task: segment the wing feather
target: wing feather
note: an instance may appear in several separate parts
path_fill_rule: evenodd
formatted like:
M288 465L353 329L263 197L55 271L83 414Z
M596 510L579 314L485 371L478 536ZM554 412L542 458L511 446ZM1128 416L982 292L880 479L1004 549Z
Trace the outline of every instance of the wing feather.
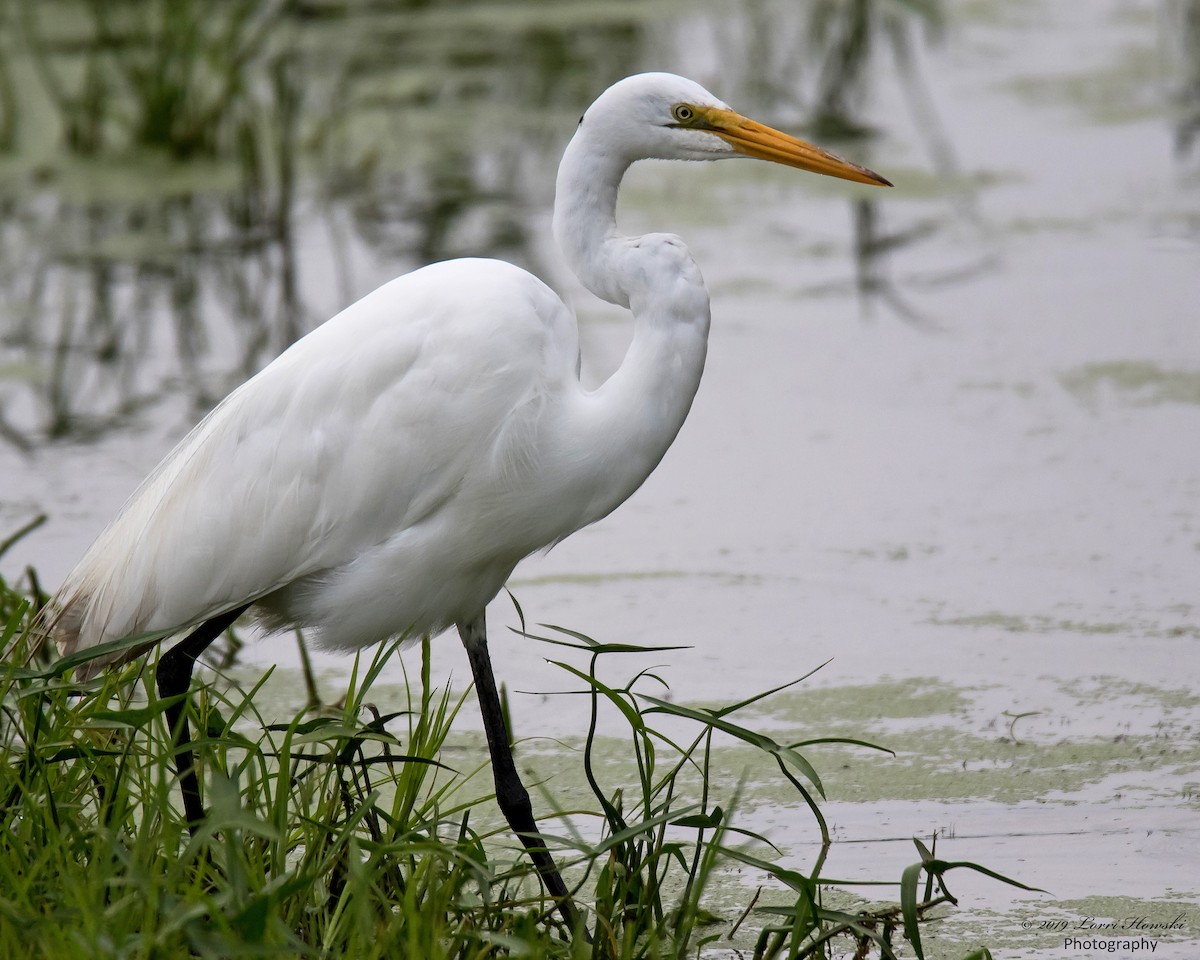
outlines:
M479 462L494 457L498 437L505 437L503 457L530 455L513 453L513 414L578 363L573 322L557 297L532 275L497 261L470 260L434 265L399 278L373 292L306 336L221 402L154 470L71 572L52 604L53 632L63 653L141 634L169 634L261 597L301 579L350 563L361 551L443 509Z

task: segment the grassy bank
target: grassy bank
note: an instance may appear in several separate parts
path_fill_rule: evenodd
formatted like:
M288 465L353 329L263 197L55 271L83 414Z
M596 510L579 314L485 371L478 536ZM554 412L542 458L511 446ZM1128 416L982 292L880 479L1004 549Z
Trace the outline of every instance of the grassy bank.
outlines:
M820 808L821 780L802 752L818 740L789 746L738 724L736 714L762 697L716 709L681 706L654 697L646 673L617 688L599 679L597 666L646 648L594 642L570 631L542 631L592 708L593 723L579 749L591 802L540 821L593 934L592 943L563 927L514 838L498 827L492 799L465 785L478 770L456 770L442 750L465 696L433 684L427 646L405 702L382 714L367 697L392 648L364 653L340 704L310 707L287 719L260 714L254 692L218 679L193 692L200 765L210 817L201 833L191 838L182 820L164 711L144 662L81 684L70 679L73 660L25 663L34 597L0 583L5 647L12 651L0 681L0 954L6 957L548 957L645 958L726 955L734 941L755 957L858 956L922 953L918 927L949 901L941 875L952 867L918 844L920 859L888 891L900 901L847 912L832 908L821 871L830 840ZM808 875L776 865L769 842L736 826L737 789L718 797L710 771L714 743L727 737L752 746L809 811L818 857ZM759 898L752 883L737 914L717 916L706 910L706 891L715 876L734 868L757 870L771 895ZM627 734L622 776L608 779L612 765L595 758L596 719L603 710L620 717Z

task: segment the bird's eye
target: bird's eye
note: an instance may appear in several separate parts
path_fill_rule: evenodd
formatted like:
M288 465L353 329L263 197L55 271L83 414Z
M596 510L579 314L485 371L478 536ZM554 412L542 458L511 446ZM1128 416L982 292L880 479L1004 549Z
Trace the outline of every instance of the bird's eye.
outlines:
M674 107L672 112L675 119L682 123L687 123L693 120L695 116L695 110L686 104L679 104Z

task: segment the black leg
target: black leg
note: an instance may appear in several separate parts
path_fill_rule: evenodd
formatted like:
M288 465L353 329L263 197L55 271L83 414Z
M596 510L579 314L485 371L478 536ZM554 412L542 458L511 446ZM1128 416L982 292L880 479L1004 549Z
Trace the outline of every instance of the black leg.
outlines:
M506 731L487 646L485 619L483 613L465 624L459 624L459 632L469 658L490 751L498 805L512 829L524 845L568 927L586 932L579 921L578 914L552 857L538 834L529 795L522 783L515 765Z
M175 747L175 763L188 827L194 836L205 816L195 769L195 764L186 712L186 698L196 660L247 608L247 604L203 623L181 642L172 647L160 657L156 673L156 683L160 699L178 698L165 712Z

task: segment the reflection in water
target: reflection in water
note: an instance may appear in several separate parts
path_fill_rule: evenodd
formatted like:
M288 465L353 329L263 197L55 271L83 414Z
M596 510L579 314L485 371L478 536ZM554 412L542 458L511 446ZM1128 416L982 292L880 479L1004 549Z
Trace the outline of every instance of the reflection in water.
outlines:
M0 43L0 154L12 151L15 145L18 108L17 94L10 64L9 51L6 44ZM0 27L4 26L8 18L5 13L3 7L0 7Z
M82 202L39 190L20 211L23 229L5 231L1 268L7 316L6 347L23 351L38 373L22 419L47 437L89 437L117 423L157 393L163 379L178 379L198 405L206 405L226 391L228 383L206 383L204 360L218 340L233 337L237 346L219 352L236 356L236 376L257 368L264 352L271 313L265 307L271 300L285 306L284 318L295 313L294 296L289 295L287 265L294 255L287 230L243 231L240 214L228 196L205 193L186 193L144 200L105 199Z
M895 250L924 239L936 231L937 225L930 221L923 222L903 233L886 233L882 227L878 201L863 197L852 200L855 274L855 285L864 313L869 313L873 302L878 301L892 310L896 315L913 324L924 324L929 321L903 295L889 273L888 255Z
M1181 158L1190 155L1200 140L1200 0L1169 0L1163 19L1168 25L1168 41L1173 43L1181 74L1174 98L1177 112L1175 144Z
M861 137L869 135L871 129L860 119L869 97L870 83L880 72L874 61L881 55L881 47L890 48L900 64L911 64L912 34L920 28L925 36L938 36L945 20L941 0L813 0L807 6L808 14L805 33L808 49L817 65L818 74L812 123L814 130L822 136Z
M811 50L819 66L812 126L823 136L869 142L877 133L864 118L871 86L883 73L878 61L889 56L903 98L931 162L933 175L946 184L965 184L961 168L919 64L924 44L941 39L946 17L940 0L905 2L898 0L816 0L809 6L808 37ZM929 319L905 296L891 276L888 261L894 253L935 235L942 224L928 218L904 229L888 231L884 226L879 199L872 197L852 198L856 287L864 313L869 313L876 302L910 323L929 323ZM983 226L972 189L951 189L947 195L957 217L979 229ZM985 261L971 268L970 272L987 267Z
M983 221L920 67L924 49L942 38L946 15L940 0L816 0L800 5L781 0L752 0L741 7L738 15L718 15L708 30L714 45L726 49L732 39L742 54L728 57L715 87L752 106L754 113L781 127L802 123L815 141L842 149L867 167L889 168L872 150L885 133L872 118L877 91L885 85L898 90L938 181L953 186L945 192L954 217L982 232ZM910 323L930 323L893 279L890 261L906 248L930 238L947 224L928 217L902 229L887 228L882 211L886 201L872 195L849 198L853 231L854 287L863 315L870 316L876 306ZM965 272L986 269L991 261L985 259ZM955 277L964 275L963 268L955 267Z
M20 141L10 61L23 69L29 102L48 102L65 149L48 160L22 155L0 180L5 216L0 232L0 304L5 362L0 371L0 430L24 448L43 438L91 438L125 422L130 414L168 392L185 393L199 414L327 314L380 279L353 277L349 254L335 265L337 296L304 285L297 250L364 246L402 269L467 253L501 256L535 268L526 219L529 183L548 179L529 163L557 153L537 119L564 103L575 107L616 73L630 72L639 53L637 13L610 15L584 32L588 11L557 26L532 19L524 26L496 22L493 7L463 7L452 19L427 4L320 6L270 0L240 0L214 10L199 0L154 0L148 3L55 0L2 13L24 44L0 47L0 133ZM498 28L513 34L497 43Z
M219 154L225 141L242 135L256 123L260 103L255 93L258 65L269 56L268 45L281 32L283 12L290 0L234 0L216 5L195 0L45 0L39 3L18 3L8 12L9 27L20 32L29 65L37 75L41 93L52 101L68 149L87 156L128 143L165 150L176 159Z
M746 76L698 77L783 126L796 126L807 85L816 133L858 137L855 155L869 153L873 130L863 117L889 54L939 170L954 167L952 152L918 76L914 50L942 24L939 0L814 0L805 6L754 0L735 12L681 12L669 2L595 6L582 0L557 5L313 4L289 0L241 0L215 8L200 0L49 0L44 4L0 7L13 42L0 45L0 146L11 145L11 161L0 168L0 350L0 434L23 447L51 438L88 439L124 425L132 414L168 395L184 395L197 415L334 310L390 275L436 260L466 255L500 256L543 275L530 214L546 209L559 149L580 105L621 75L660 66L666 37L721 36L722 63ZM896 251L927 236L933 226L886 231L875 200L854 200L856 285L865 305L877 301L905 320L920 319L890 278L886 260ZM34 118L17 114L16 103L43 104L58 123L58 151L38 148ZM685 71L704 44L687 43L672 66Z

